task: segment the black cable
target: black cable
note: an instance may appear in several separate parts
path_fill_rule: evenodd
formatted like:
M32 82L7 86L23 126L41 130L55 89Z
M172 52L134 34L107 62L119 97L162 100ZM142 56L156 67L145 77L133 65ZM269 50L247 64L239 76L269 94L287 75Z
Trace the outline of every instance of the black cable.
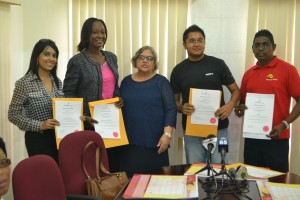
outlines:
M202 187L204 191L204 192L208 193L208 197L203 198L203 200L214 199L219 195L222 194L232 194L235 198L239 200L239 195L248 199L250 200L252 199L245 194L249 192L249 185L247 180L233 180L233 181L229 179L228 178L222 181L223 180L218 180L214 178L214 180L207 179L207 181L203 183L202 182ZM215 187L215 182L217 182L217 184Z

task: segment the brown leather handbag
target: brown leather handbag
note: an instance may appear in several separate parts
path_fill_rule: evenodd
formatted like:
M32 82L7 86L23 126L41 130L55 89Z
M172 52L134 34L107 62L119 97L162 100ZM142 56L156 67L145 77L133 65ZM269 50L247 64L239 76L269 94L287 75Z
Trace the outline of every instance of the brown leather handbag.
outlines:
M89 196L101 197L104 200L112 200L116 197L119 192L127 182L128 180L126 173L124 172L111 173L106 169L101 161L102 153L102 151L96 142L90 141L91 142L87 143L83 151L83 158L89 146L94 145L96 145L96 176L98 176L94 178L90 177L89 173L87 171L84 163L84 159L82 159L83 170L86 176L86 183L87 191ZM100 176L100 170L106 175L102 177L100 177Z

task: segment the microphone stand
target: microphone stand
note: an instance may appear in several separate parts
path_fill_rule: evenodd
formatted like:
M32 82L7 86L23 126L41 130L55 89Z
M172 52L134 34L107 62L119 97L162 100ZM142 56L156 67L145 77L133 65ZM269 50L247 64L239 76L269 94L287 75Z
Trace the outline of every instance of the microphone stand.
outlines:
M207 153L206 166L195 173L195 174L200 173L206 170L207 170L207 176L210 176L210 172L212 169L212 176L214 172L216 175L217 173L213 168L211 164L211 151L208 151Z
M221 175L222 175L222 183L224 179L224 175L226 175L231 181L235 181L229 174L226 170L225 167L225 151L223 148L221 151L221 169L219 173L216 173L215 177Z

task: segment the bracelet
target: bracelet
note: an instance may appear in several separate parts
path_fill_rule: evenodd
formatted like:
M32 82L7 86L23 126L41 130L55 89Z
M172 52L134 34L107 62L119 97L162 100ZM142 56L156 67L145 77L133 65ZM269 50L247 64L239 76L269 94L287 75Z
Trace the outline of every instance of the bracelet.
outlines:
M182 113L182 105L180 105L177 110L178 113Z
M287 121L283 120L282 122L284 125L286 130L287 129L289 128L289 123Z
M170 140L172 138L172 134L168 132L164 132L164 136L165 134Z

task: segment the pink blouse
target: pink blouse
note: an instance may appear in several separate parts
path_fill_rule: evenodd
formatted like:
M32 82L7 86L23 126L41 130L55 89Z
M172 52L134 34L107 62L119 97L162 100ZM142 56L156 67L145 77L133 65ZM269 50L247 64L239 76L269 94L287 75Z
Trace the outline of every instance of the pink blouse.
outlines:
M111 98L113 97L113 93L116 85L116 80L115 76L113 72L110 68L107 62L105 61L101 66L102 75L103 79L102 90L102 99L106 99Z

